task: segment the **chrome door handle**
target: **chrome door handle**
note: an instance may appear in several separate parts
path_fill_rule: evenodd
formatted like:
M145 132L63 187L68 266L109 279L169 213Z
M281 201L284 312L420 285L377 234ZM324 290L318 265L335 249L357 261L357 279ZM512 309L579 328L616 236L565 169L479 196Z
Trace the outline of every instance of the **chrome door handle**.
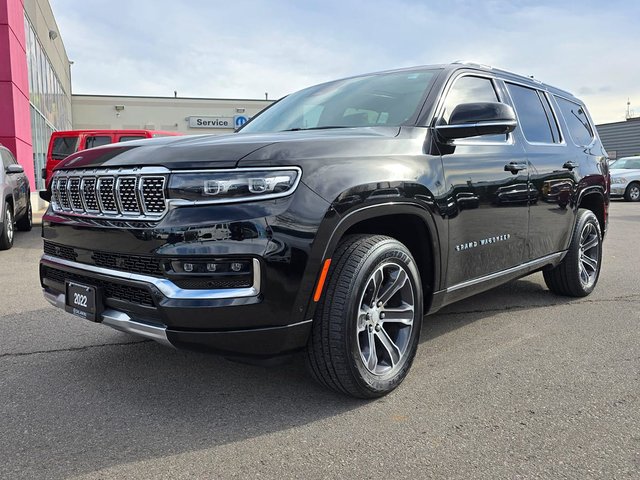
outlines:
M522 170L524 170L528 167L526 163L514 162L510 162L504 166L504 171L509 171L515 174Z

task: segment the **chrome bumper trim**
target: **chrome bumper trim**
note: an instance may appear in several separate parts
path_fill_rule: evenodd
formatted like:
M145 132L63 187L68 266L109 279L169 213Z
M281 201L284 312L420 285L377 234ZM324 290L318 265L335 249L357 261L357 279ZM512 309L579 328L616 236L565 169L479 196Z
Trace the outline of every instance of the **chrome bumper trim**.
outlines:
M259 295L261 286L260 263L257 259L253 258L253 286L244 288L203 290L196 290L182 289L169 280L145 275L120 271L76 262L58 258L44 254L40 260L52 264L52 266L59 265L122 279L142 282L154 285L157 289L170 299L201 299L205 300L214 299L225 299L251 297Z
M153 340L164 345L173 347L166 334L166 327L147 324L135 321L127 313L112 309L107 309L101 313L102 324L120 331ZM59 308L64 309L65 303L64 294L55 294L44 289L43 292L45 299L54 306Z

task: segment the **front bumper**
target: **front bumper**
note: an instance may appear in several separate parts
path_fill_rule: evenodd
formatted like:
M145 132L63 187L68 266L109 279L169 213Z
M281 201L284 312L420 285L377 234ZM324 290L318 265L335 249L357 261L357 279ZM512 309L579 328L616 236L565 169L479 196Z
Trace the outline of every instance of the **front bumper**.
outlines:
M305 346L311 327L311 319L291 325L228 329L214 329L188 328L189 321L199 323L205 321L211 324L228 324L234 320L237 325L240 318L251 323L260 302L260 281L246 289L229 289L198 291L179 289L168 280L78 264L44 255L41 261L41 280L45 297L53 306L65 309L65 286L60 282L52 280L46 269L63 270L66 279L77 279L94 285L117 284L125 288L146 290L153 300L153 305L142 305L113 298L104 298L105 309L99 314L99 322L114 329L156 341L162 344L187 349L212 351L229 356L258 357L268 358L301 349ZM265 319L266 312L261 312L261 321ZM260 278L259 266L254 272Z
M612 184L610 188L610 196L614 198L616 198L623 197L625 193L626 187L626 185L618 184Z

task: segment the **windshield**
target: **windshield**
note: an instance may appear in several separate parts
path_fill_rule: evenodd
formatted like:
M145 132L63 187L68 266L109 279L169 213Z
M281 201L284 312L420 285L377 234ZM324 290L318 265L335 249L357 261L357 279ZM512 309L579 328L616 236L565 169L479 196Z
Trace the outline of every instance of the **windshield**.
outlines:
M638 157L633 157L621 158L617 160L610 165L610 168L615 169L640 169L640 156Z
M263 112L244 127L240 133L251 133L334 128L382 126L400 126L417 114L437 70L420 70L368 75L317 85L287 96Z

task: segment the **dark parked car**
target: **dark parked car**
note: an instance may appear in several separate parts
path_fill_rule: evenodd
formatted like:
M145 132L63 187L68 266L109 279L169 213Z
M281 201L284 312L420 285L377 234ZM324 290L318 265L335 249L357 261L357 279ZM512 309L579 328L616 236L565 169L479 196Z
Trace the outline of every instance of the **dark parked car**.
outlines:
M423 314L433 313L445 305L539 270L550 289L557 294L579 297L590 294L598 281L609 200L609 176L606 156L583 102L568 93L523 76L470 63L420 67L358 76L314 86L280 99L232 135L167 138L107 146L73 154L56 169L51 185L51 205L43 220L44 251L39 272L47 300L80 317L177 347L214 350L226 356L264 359L306 348L310 372L321 384L356 397L377 397L394 389L406 376L417 349ZM563 184L568 196L550 195L549 181ZM546 190L545 202L536 200Z
M0 157L1 161L0 178L0 250L7 250L13 246L15 230L28 231L32 229L32 217L29 182L22 166L18 164L10 150L0 144Z

